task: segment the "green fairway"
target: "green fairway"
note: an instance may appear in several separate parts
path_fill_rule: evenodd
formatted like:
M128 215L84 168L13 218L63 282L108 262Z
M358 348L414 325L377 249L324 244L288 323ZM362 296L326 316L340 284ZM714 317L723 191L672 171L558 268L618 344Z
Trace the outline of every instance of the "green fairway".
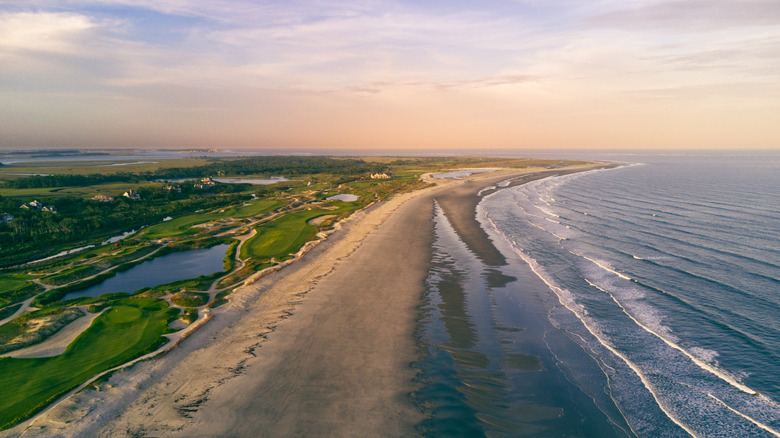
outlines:
M286 203L279 200L270 200L257 200L247 203L247 205L243 205L226 209L222 213L218 213L218 218L226 218L230 217L241 218L255 216L266 213L280 207Z
M0 276L0 308L15 302L21 301L33 295L43 288L29 281L30 277L23 274L4 274Z
M96 319L89 328L76 339L63 354L54 357L30 359L0 358L0 385L4 394L0 399L0 429L4 429L28 417L60 395L77 386L96 374L153 350L164 343L165 339L161 335L167 332L169 319L174 318L178 311L168 307L167 303L159 300L131 298L121 301Z
M307 242L316 239L317 226L309 225L308 221L314 218L325 215L338 215L355 210L361 206L355 203L334 203L340 208L333 210L319 209L305 210L287 214L273 221L257 227L258 234L244 244L241 249L241 258L245 259L249 257L257 259L268 259L273 258L281 259L296 252Z
M327 214L332 214L331 210L316 209L318 210L308 210L287 214L282 217L257 228L258 234L244 244L241 249L241 258L251 257L258 259L268 259L272 257L280 258L295 252L306 242L316 237L317 227L307 224L310 219Z
M207 214L195 214L193 215L187 215L148 227L143 233L143 236L149 239L157 239L181 235L187 235L196 234L197 230L190 228L194 225L207 222L213 219L213 215Z
M283 205L283 201L273 200L257 200L241 206L228 208L220 212L210 213L202 213L183 216L175 219L148 227L144 232L144 236L149 239L157 239L181 235L188 235L195 234L199 231L191 228L192 226L214 220L226 218L240 218L256 216L273 210Z

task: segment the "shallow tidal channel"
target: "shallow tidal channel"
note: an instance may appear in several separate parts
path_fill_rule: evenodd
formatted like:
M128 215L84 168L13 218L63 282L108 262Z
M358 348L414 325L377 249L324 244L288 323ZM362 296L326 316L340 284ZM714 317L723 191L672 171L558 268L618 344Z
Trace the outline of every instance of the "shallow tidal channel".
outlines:
M549 308L557 304L549 301L546 287L518 257L507 254L507 263L496 267L487 264L468 248L450 225L442 210L437 205L435 220L435 238L432 263L426 283L426 291L416 333L421 357L413 365L419 372L417 379L422 386L411 396L428 417L417 429L425 436L634 436L608 395L608 382L596 362L562 331L553 326L547 317Z

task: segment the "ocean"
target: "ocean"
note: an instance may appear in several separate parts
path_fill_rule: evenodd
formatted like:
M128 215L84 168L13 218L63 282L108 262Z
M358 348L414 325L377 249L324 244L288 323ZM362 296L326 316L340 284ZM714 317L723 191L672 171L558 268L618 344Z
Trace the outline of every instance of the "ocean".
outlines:
M780 155L766 153L753 155L637 155L620 159L626 166L544 179L487 194L480 203L476 215L507 263L497 266L486 263L460 240L441 210L437 209L434 254L417 332L421 358L415 364L421 389L412 396L429 417L418 429L427 436L517 436L780 437Z

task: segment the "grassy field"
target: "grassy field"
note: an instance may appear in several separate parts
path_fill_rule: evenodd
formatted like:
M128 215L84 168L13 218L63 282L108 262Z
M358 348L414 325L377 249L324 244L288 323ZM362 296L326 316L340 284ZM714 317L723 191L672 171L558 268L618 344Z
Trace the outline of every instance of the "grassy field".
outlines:
M325 215L337 215L356 210L362 205L354 203L336 203L338 209L333 210L319 209L305 210L287 214L273 221L257 227L258 234L244 244L241 249L241 258L268 259L272 258L281 259L298 251L307 241L314 240L318 230L316 226L309 225L308 221L314 218Z
M169 332L168 323L179 310L170 309L165 302L155 299L124 299L96 319L91 326L70 345L65 353L55 357L30 359L0 358L0 385L3 389L3 395L0 399L0 429L7 428L45 406L58 396L77 386L96 374L147 352L152 351L165 341L161 334Z
M22 304L20 303L16 303L18 304L8 305L5 307L0 308L0 320L4 319L11 316L12 315L20 308Z
M126 183L113 183L79 187L51 188L27 188L23 189L5 188L0 189L0 194L6 197L33 198L38 197L48 199L55 197L60 197L71 196L85 198L90 198L98 194L104 194L114 196L119 196L131 186Z
M268 212L280 207L286 203L282 201L269 199L270 200L258 200L250 202L249 204L236 207L232 207L224 210L224 212L218 214L220 218L233 217L239 218L257 216Z
M40 280L48 285L59 286L97 274L105 269L105 267L93 265L84 265L64 270L57 274L42 279Z
M244 244L241 249L241 258L269 259L273 257L280 258L295 252L306 242L316 237L317 228L307 223L312 218L331 213L327 210L316 209L297 212L285 215L278 219L258 227L258 234Z
M33 295L42 288L29 281L29 277L23 274L2 274L0 277L0 308L15 302L21 301Z
M19 173L28 174L77 174L81 175L92 174L107 174L123 172L138 173L153 171L164 168L191 167L207 164L210 160L199 158L164 159L119 159L106 156L87 161L47 161L16 163L8 164L0 168L0 177L7 178L19 177Z
M192 226L211 221L226 218L239 218L250 217L266 213L284 205L283 201L275 200L255 200L246 205L228 208L220 212L212 213L202 213L183 216L172 220L151 226L145 229L143 233L144 237L150 240L183 235L189 235L196 234L200 231L191 228Z

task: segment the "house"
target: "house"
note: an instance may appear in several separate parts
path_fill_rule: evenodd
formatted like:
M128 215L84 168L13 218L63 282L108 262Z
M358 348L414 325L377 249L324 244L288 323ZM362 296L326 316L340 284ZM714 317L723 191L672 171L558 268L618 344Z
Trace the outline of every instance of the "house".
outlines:
M1 214L0 215L0 222L5 223L9 223L15 219L16 218L12 215L7 213L3 213Z
M96 200L102 202L110 202L114 201L114 197L103 194L99 194L97 195L96 195L91 199Z
M36 200L31 201L31 202L21 205L20 208L28 210L32 210L32 209L36 210L40 210L43 206L43 204Z
M177 185L178 186L170 185L166 185L162 188L168 192L174 191L180 193L181 191L181 187Z
M377 173L372 173L370 176L371 179L389 179L393 177L392 173L388 172L381 172Z
M198 182L194 184L194 187L200 189L207 189L212 187L216 185L216 184L211 178L207 177L203 178Z
M31 210L41 210L46 212L57 213L57 209L55 207L51 207L47 206L36 200L34 200L28 203L20 205L20 209Z
M142 199L141 198L139 194L133 190L132 189L127 191L122 195L125 197L129 199L138 200Z

